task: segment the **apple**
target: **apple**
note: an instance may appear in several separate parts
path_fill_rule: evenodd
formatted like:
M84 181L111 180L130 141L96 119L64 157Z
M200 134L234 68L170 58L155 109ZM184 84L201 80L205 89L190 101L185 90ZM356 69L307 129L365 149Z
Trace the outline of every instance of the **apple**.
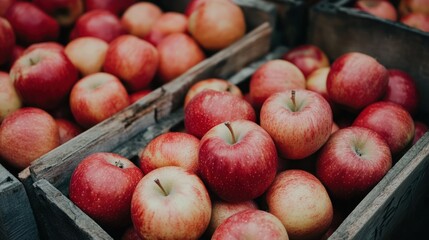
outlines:
M62 144L70 140L78 135L82 132L82 129L77 125L73 122L69 120L62 118L57 118L55 120L59 130L60 142L60 144Z
M20 171L27 167L35 160L46 153L59 146L60 140L57 126L54 119L48 113L41 109L29 107L25 107L17 110L6 116L0 126L0 158L4 160L10 166Z
M238 40L243 37L246 31L246 24L243 12L239 6L232 2L224 1L208 1L199 7L190 15L189 20L188 30L190 33L203 48L213 51L219 50L227 47Z
M181 167L192 173L196 173L198 168L198 150L200 141L194 136L190 134L182 132L167 132L156 137L150 141L141 153L139 159L140 167L145 175L146 174L155 169L166 166L176 166Z
M266 193L266 199L268 207L270 213L279 218L282 223L287 230L288 234L291 239L315 239L321 236L330 226L333 216L333 206L327 191L320 181L314 175L302 170L287 170L277 175L275 180Z
M391 151L392 155L396 155L406 148L413 140L415 130L413 118L411 116L403 107L395 103L381 101L372 104L368 106L360 112L353 123L353 126L358 126L370 129L378 133L387 143Z
M25 46L33 43L49 41L55 41L59 36L60 27L56 20L48 15L31 2L25 2L18 1L11 5L5 15L5 17L11 25L14 31L17 41Z
M13 83L10 78L8 73L0 71L0 124L7 115L17 110L22 107L22 102L13 85Z
M36 43L32 44L26 48L23 52L23 54L26 54L35 49L41 48L54 51L64 51L64 46L57 42L49 41L51 42L46 42Z
M26 105L39 107L43 109L50 110L59 106L62 102L66 100L72 88L78 79L78 71L63 52L50 50L51 49L37 48L25 54L16 60L10 71L10 75L16 89L22 98L23 101Z
M428 14L418 13L411 13L407 15L404 15L400 20L400 22L404 24L413 28L419 29L421 31L425 32L429 32L429 16Z
M412 77L410 75L403 71L395 69L388 70L389 74L389 78L388 85L385 95L383 98L384 101L389 101L394 102L400 105L406 109L411 115L415 114L417 110L419 101L419 96L416 84Z
M148 34L144 38L145 40L151 43L156 47L159 43L159 42L170 34L175 33L186 33L188 24L188 18L184 14L175 12L165 12L158 18L156 20Z
M150 31L158 18L160 18L163 12L158 6L152 3L148 2L138 2L127 8L121 18L121 22L125 29L131 34L140 38L144 38Z
M376 132L367 128L353 126L341 129L334 133L322 149L316 164L316 175L332 195L339 199L347 200L360 199L366 194L379 182L392 166L392 159L389 147L383 138Z
M118 77L123 81L125 86L132 92L138 91L148 87L154 77L158 67L159 61L159 55L157 49L147 42L132 35L125 35L119 37L110 43L109 47L106 54L106 58L103 67L104 71L112 74Z
M211 214L211 201L208 193L202 181L194 174L180 167L172 166L168 166L156 169L144 176L135 189L132 199L131 206L132 222L139 236L143 239L197 239L203 234L209 223Z
M122 235L120 240L143 240L138 236L137 232L133 226L131 225L132 226L128 227Z
M68 43L64 49L65 53L70 60L83 76L87 76L94 73L101 72L104 64L105 58L109 44L103 40L98 38L92 37L81 37L73 40Z
M335 102L353 111L358 111L372 103L377 101L382 98L387 88L388 82L388 72L384 66L380 64L377 60L365 54L356 52L350 52L338 57L333 63L327 79L327 89L329 97Z
M117 16L110 12L106 10L92 10L80 16L77 20L70 34L70 39L72 40L81 37L94 37L99 38L109 43L116 38L127 33L121 24L120 20Z
M306 83L306 89L312 91L316 92L322 95L327 101L331 103L331 101L328 94L326 85L327 79L330 69L330 67L323 67L313 71L312 73L307 76Z
M166 83L173 80L184 73L191 68L205 59L205 54L198 45L191 37L184 33L173 33L161 40L157 47L159 55L159 65L157 73L162 82Z
M0 17L5 15L6 12L9 8L15 1L16 0L4 0L0 1Z
M184 12L187 17L191 17L189 16L198 8L202 5L209 1L215 1L213 0L190 0L187 5ZM231 2L231 0L216 0L219 1L224 1Z
M218 227L221 224L227 219L233 215L240 212L251 209L255 210L259 209L255 202L251 200L237 203L230 203L223 201L219 200L215 200L212 204L212 210L211 219L209 225L207 229L209 235L212 235Z
M225 91L237 96L243 98L243 95L241 90L235 85L223 79L213 78L208 78L210 79L206 79L199 81L191 86L187 92L186 96L185 97L184 104L185 108L186 106L191 99L197 94L207 89L210 89L220 91Z
M97 9L102 9L107 10L118 16L122 14L125 10L136 2L136 0L84 0L85 4L85 7L86 11L91 11Z
M340 129L338 125L334 122L333 121L331 133L332 134L339 130Z
M272 214L265 211L259 210L251 210L253 209L240 212L230 217L223 222L216 230L213 235L211 239L213 240L236 239L261 240L269 240L276 239L289 240L288 233L282 223L277 217Z
M236 120L229 122L221 123L210 129L203 137L200 143L198 159L199 163L198 171L202 179L213 192L224 201L235 203L251 200L262 195L274 180L277 169L277 152L273 141L266 131L254 122L246 120Z
M238 97L227 92L222 92L209 89L204 91L203 91L196 95L190 100L185 109L184 124L187 132L199 138L203 137L203 135L213 127L221 123L228 121L232 121L242 119L253 121L256 121L256 115L251 105L242 98Z
M116 230L125 229L131 222L131 201L133 193L137 185L143 176L141 170L129 160L117 154L104 152L98 152L87 156L81 161L72 173L69 186L69 198L79 208L103 227Z
M399 11L402 16L406 15L410 13L418 13L429 14L429 1L427 0L400 0L399 3Z
M309 156L314 153L323 146L328 139L332 131L333 117L331 108L328 102L319 94L308 90L298 89L274 94L265 101L261 109L260 116L260 124L270 135L276 144L278 150L281 157L288 159L302 159Z
M354 6L358 9L380 18L389 20L394 21L398 20L397 19L397 13L395 8L392 3L388 1L372 0L359 0L357 1L356 1Z
M76 20L84 11L83 0L33 0L33 3L36 5L46 13L55 18L58 23L62 26L71 26Z
M271 60L259 67L252 76L250 81L249 88L250 97L252 100L253 105L256 109L260 109L265 101L270 96L275 93L293 89L305 89L306 83L305 77L302 73L296 66L291 63L284 60Z
M110 117L123 109L129 105L129 99L128 94L125 88L118 78L110 74L101 72L99 73L92 74L83 78L76 83L71 91L70 98L70 105L71 111L78 124L85 128L89 128Z
M15 35L11 25L10 25L9 21L1 17L0 18L0 65L4 64L10 60L12 56L12 52L15 45Z
M318 47L310 44L302 45L293 48L283 55L282 59L283 59L292 63L298 67L304 75L306 77L313 72L313 71L323 67L329 67L330 63L328 58L324 52Z
M136 102L141 99L153 91L150 89L144 89L133 93L129 95L130 100L130 104L132 104Z
M412 142L413 146L429 129L429 128L424 122L418 121L414 121L415 128L415 132L414 137Z

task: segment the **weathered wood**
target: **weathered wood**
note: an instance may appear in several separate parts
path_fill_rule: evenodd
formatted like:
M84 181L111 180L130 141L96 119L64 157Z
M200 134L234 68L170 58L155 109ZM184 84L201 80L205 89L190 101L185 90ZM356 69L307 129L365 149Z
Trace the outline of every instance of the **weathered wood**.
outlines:
M0 239L14 240L31 239L39 239L38 231L31 207L23 185L20 181L1 165L0 166Z

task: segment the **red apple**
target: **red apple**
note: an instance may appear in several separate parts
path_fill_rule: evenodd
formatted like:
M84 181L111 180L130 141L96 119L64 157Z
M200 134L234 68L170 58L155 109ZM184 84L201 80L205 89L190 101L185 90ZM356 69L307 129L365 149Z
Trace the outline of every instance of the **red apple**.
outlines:
M40 48L39 49L35 49L22 56L15 62L10 71L11 78L16 89L22 98L25 104L38 107L45 109L53 109L59 106L62 102L66 100L73 86L78 79L78 71L63 52Z
M199 139L190 134L181 132L167 132L156 137L149 142L140 155L140 167L145 175L146 174L155 169L166 166L176 166L181 167L192 173L196 173L198 168L198 157Z
M238 97L227 92L221 92L209 89L199 93L192 98L185 108L184 124L187 132L199 138L200 138L213 127L221 123L228 121L232 121L242 119L253 121L256 120L255 112L249 103L242 98Z
M429 14L429 1L427 0L400 0L399 3L399 11L402 16L406 15L410 13L418 13Z
M191 37L186 34L182 33L172 33L166 37L158 44L157 48L159 55L159 65L158 69L157 74L161 80L165 83L169 82L181 75L194 66L205 59L205 55L198 45Z
M398 154L408 146L413 139L415 130L414 122L410 114L402 107L396 103L388 102L377 102L368 106L359 113L353 124L353 126L365 127L378 133L387 143L391 151L392 155Z
M82 132L82 129L73 122L69 120L57 118L55 120L59 130L60 142L60 144L62 144L70 140L78 135Z
M132 104L136 102L144 97L150 93L151 93L152 90L148 89L145 89L138 91L129 95L130 100L130 104Z
M282 58L283 59L292 63L298 67L306 77L313 72L313 71L323 67L329 67L330 63L328 58L324 52L318 47L314 45L306 44L308 45L301 45L293 48L285 54Z
M412 144L414 145L429 129L429 127L424 123L420 121L414 121L415 128L415 132Z
M394 102L400 105L406 109L411 115L415 114L417 110L419 101L419 96L416 84L412 77L405 72L400 70L392 69L388 71L389 73L389 77L388 86L385 95L383 99L385 101L389 101Z
M57 42L52 42L52 41L50 42L46 42L36 43L32 44L25 49L23 53L24 54L26 54L35 49L41 48L54 51L64 51L64 46Z
M400 20L402 23L413 28L415 28L420 30L424 32L429 32L429 16L428 14L418 13L410 13L410 14L403 16Z
M159 62L159 55L157 50L151 44L132 35L126 35L119 37L112 42L111 42L106 54L106 58L103 66L103 70L120 78L128 89L133 92L146 88L152 80L157 70Z
M86 13L79 17L74 26L70 34L70 39L72 40L81 37L94 37L99 38L107 42L110 42L116 38L127 33L121 24L120 20L117 16L110 12L106 10L93 10Z
M328 94L326 85L327 79L330 69L329 67L324 67L316 70L307 76L306 83L306 89L312 91L316 92L320 94L329 102L331 101Z
M28 45L33 43L49 41L56 41L59 35L60 27L56 20L51 17L45 13L35 5L29 2L23 2L17 1L9 8L5 15L5 17L11 24L15 34L18 42L24 45Z
M73 88L70 95L70 106L72 113L78 124L85 128L89 128L106 119L123 109L129 105L129 99L127 91L119 79L112 75L107 73L96 73L87 76L78 81Z
M15 45L15 35L11 25L10 25L9 21L1 17L0 18L0 65L1 65L11 60L12 54L13 49Z
M131 211L133 224L137 232L142 239L197 239L203 234L209 223L211 214L211 202L207 191L203 183L196 175L191 173L180 167L172 166L168 166L156 169L145 175L136 188L132 198Z
M309 156L317 151L328 139L331 133L333 121L332 111L328 102L319 94L311 91L298 89L274 94L265 101L261 109L260 116L260 124L270 135L273 139L281 156L287 159L302 159Z
M209 1L215 1L213 0L190 0L187 5L185 11L185 15L188 17L190 17L193 12L198 8L204 4ZM226 1L231 2L231 0L216 0L219 1Z
M83 0L33 0L33 3L36 5L46 13L55 18L61 26L69 26L73 24L76 20L84 11Z
M6 163L19 171L29 166L31 162L60 145L58 129L54 119L46 112L40 109L27 107L19 109L12 113L7 115L0 126L0 158L4 160Z
M136 0L84 0L85 4L85 7L86 11L91 11L97 9L102 9L107 10L118 16L122 14L125 10L136 2Z
M199 150L199 174L208 187L218 196L225 201L236 203L251 200L262 195L274 180L277 169L277 153L274 142L265 130L255 123L247 120L238 120L230 122L221 123L212 128L205 134L201 140Z
M122 16L121 22L125 29L131 34L140 38L144 38L150 31L158 18L162 16L162 10L156 5L152 3L148 2L138 2L127 8L127 9Z
M74 170L70 180L69 191L70 200L84 212L102 226L116 230L123 229L131 223L131 201L133 193L137 185L143 176L142 171L129 160L119 155L112 153L100 152L89 155L82 160Z
M267 205L270 213L279 218L288 232L290 239L316 239L321 236L330 226L333 216L333 206L327 191L320 181L314 175L302 170L287 170L278 174L274 182L267 191L266 196Z
M393 21L397 21L397 13L395 8L392 3L388 1L372 0L359 0L355 2L355 8L359 9L370 14L378 17L381 18Z
M188 19L184 14L175 12L166 12L156 19L156 20L148 34L144 38L145 40L151 43L156 46L166 37L170 34L175 33L186 33L188 24Z
M270 96L275 93L293 89L305 89L306 80L303 74L296 66L289 62L282 60L271 60L259 67L256 71L252 76L250 81L249 90L250 96L252 100L255 109L260 109L265 101Z
M383 97L388 85L388 72L384 66L377 62L377 60L368 55L356 52L351 52L341 56L334 61L329 72L327 82L327 89L329 97L335 102L352 110L360 110Z
M232 2L224 1L208 1L195 10L190 16L189 21L188 29L191 34L202 47L208 50L219 50L227 47L238 40L243 37L246 31L246 24L243 12L239 6Z
M392 159L389 147L382 137L375 132L366 128L353 126L336 131L325 145L322 150L317 161L316 171L316 175L334 197L346 200L358 199L362 197L367 193L379 182L392 166Z
M21 100L15 89L11 80L9 76L10 75L5 72L1 72L0 70L0 124L7 115L21 108L22 104Z
M214 233L211 239L214 240L237 239L260 240L269 240L276 239L289 240L288 233L280 220L272 214L261 210L245 210L234 215L229 218L222 223L217 229Z
M332 134L339 130L340 129L338 125L334 122L333 123L331 133Z
M186 106L191 99L197 94L207 89L210 89L220 91L225 91L237 96L243 98L243 95L240 89L235 85L223 79L211 78L207 79L206 79L199 81L191 86L187 92L186 96L185 97L184 104L185 108Z
M65 48L65 53L70 60L83 76L86 76L94 73L101 72L104 63L107 50L109 46L106 42L101 39L93 37L81 37L73 40L68 43Z
M0 1L0 16L4 16L7 11L11 5L16 1L14 0L4 0Z

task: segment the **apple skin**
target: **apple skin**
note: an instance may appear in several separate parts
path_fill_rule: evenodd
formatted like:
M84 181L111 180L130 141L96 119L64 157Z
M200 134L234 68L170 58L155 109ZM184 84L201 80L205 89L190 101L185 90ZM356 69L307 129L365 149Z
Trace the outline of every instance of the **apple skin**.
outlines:
M130 100L130 104L132 104L136 102L141 99L153 91L150 89L144 89L133 93L129 95Z
M140 38L144 38L150 31L158 18L160 18L163 13L161 9L156 5L152 3L148 2L138 2L127 8L121 18L121 23L127 31L131 34Z
M33 3L46 13L55 18L58 23L62 26L67 27L73 25L76 20L84 11L83 0L33 0Z
M375 132L366 128L353 126L341 129L334 133L322 149L316 164L316 175L334 197L340 199L347 200L360 199L374 187L379 182L392 166L392 159L389 147L382 137Z
M17 59L10 71L10 75L16 89L22 98L23 102L29 106L33 106L48 110L54 109L66 100L72 88L78 79L78 71L64 53L65 52L41 48L38 48L31 51Z
M292 63L298 67L306 78L310 74L315 70L324 67L329 67L330 63L328 58L324 52L318 47L314 45L307 44L305 45L301 45L293 48L285 54L282 58L283 59Z
M118 16L120 16L127 8L136 3L136 0L84 0L85 6L86 11L90 11L98 9L101 9L109 11Z
M198 159L199 163L198 171L201 178L214 193L223 200L228 202L235 203L251 200L262 195L274 180L277 169L278 162L277 153L274 142L265 130L255 123L247 120L238 120L229 122L232 132L228 128L226 123L221 123L210 129L203 137L200 143Z
M184 104L185 107L194 96L199 93L207 89L210 89L220 91L225 91L237 96L243 98L243 95L241 90L235 85L223 79L213 78L208 78L210 79L206 79L199 81L190 87L185 97Z
M214 51L222 49L227 47L238 40L243 37L246 31L246 24L243 12L239 6L232 2L222 1L208 1L193 12L189 18L188 30L193 37L204 49Z
M190 17L193 12L198 8L204 4L209 1L215 1L213 0L190 0L187 5L184 12L187 17ZM219 1L224 1L231 2L231 0L216 0Z
M131 201L133 193L137 185L143 176L142 171L129 160L117 154L104 152L98 152L85 157L78 165L71 176L69 188L69 196L71 201L90 217L103 227L110 229L118 230L126 228L131 222Z
M329 71L327 82L327 88L328 94L333 101L353 111L358 111L372 103L377 101L382 98L387 88L388 82L388 72L385 67L378 63L375 59L368 55L356 52L351 52L343 55L338 58L332 63L330 73Z
M192 173L196 173L198 168L198 151L200 140L191 134L180 132L167 132L156 137L149 142L140 155L139 163L144 175L155 169L166 166L176 166L181 167Z
M415 128L415 132L412 144L414 145L429 129L429 127L424 123L420 121L414 121Z
M14 0L4 0L0 1L0 17L4 16L7 11L11 5L16 1Z
M134 92L144 89L149 86L155 75L159 64L159 55L157 49L149 43L132 35L125 35L119 37L110 43L109 47L106 54L106 58L103 67L104 71L112 74L120 78L129 91Z
M143 239L197 239L203 234L209 223L211 214L211 201L208 193L202 181L195 174L191 173L180 167L172 166L169 166L156 169L144 176L137 186L134 192L131 205L131 211L133 224L139 236ZM154 180L158 179L160 186ZM162 192L161 185L166 193Z
M78 125L71 121L66 119L60 118L55 119L55 120L59 130L60 142L60 144L62 144L70 140L78 135L82 132L82 130Z
M411 14L404 15L400 20L400 22L406 25L420 30L424 32L429 32L429 15L421 13L409 13Z
M250 104L242 98L238 97L227 92L221 92L214 90L208 89L197 94L190 100L185 109L184 123L186 131L200 139L202 138L205 133L215 126L226 121L232 121L240 119L243 119L255 122L256 120L256 115L254 110Z
M14 31L17 41L25 46L29 45L33 43L51 41L55 41L59 36L60 27L56 20L51 17L45 13L35 5L29 2L22 2L18 1L11 5L5 15L5 17L11 25Z
M188 19L184 14L175 12L166 12L161 15L155 22L152 27L150 31L144 38L147 41L156 46L160 43L162 39L173 33L187 33Z
M205 54L198 45L191 37L184 33L172 33L166 37L158 44L157 48L159 55L159 65L158 69L157 74L163 83L169 82L173 80L184 73L191 68L199 63L205 59Z
M92 37L81 37L73 40L68 43L64 49L65 53L72 63L78 69L82 76L87 76L94 73L101 72L104 64L105 58L109 44L103 40L98 38Z
M20 171L29 166L31 162L60 145L60 140L57 126L53 117L43 110L36 108L26 107L17 110L11 114L7 115L0 126L0 158L4 160L7 164Z
M0 65L4 64L10 60L12 56L12 52L15 45L15 34L12 28L12 27L7 19L0 17Z
M83 78L76 83L73 88L70 95L70 105L71 111L78 124L86 129L91 127L114 115L116 113L120 111L129 105L129 99L128 94L125 88L118 78L110 74L101 72L99 73L92 74Z
M260 124L270 135L276 144L280 156L287 159L302 159L309 156L314 153L323 146L328 139L332 131L333 117L331 108L328 102L320 94L307 90L298 89L274 94L265 101L261 109L260 116ZM292 99L293 91L295 91L295 96L296 110Z
M388 85L386 92L383 98L384 101L389 101L394 102L400 105L406 109L413 116L417 111L419 100L419 94L415 82L411 76L405 72L400 70L394 69L388 70L389 74L389 78Z
M249 88L250 97L252 100L253 105L255 109L260 109L265 101L270 96L275 93L293 89L305 89L306 85L306 81L304 76L300 70L296 66L291 63L284 60L271 60L258 68L251 78Z
M261 240L269 240L276 239L289 240L288 233L282 223L277 217L272 214L265 211L260 210L256 210L250 209L235 214L224 221L216 230L213 235L211 239L213 240L238 239Z
M121 24L120 20L117 16L110 12L106 10L92 10L80 16L77 20L70 34L70 40L72 40L81 37L94 37L99 38L109 43L118 37L127 33Z
M279 218L288 232L290 239L315 239L321 236L329 227L332 221L333 215L333 206L327 191L320 181L314 175L302 170L287 170L277 175L274 182L267 191L266 196L267 205L270 213Z
M328 94L326 85L327 79L330 69L330 67L323 67L318 69L317 69L307 76L306 83L306 89L312 91L316 92L320 94L331 104L333 104L331 99L330 99Z
M55 42L49 41L51 42L46 42L36 43L29 45L23 52L23 54L26 54L34 50L35 49L41 48L54 51L58 51L60 52L64 51L64 46L57 42Z
M359 0L355 2L355 8L359 9L370 14L378 17L384 19L395 21L397 20L397 13L395 8L392 3L388 1L372 0Z
M399 11L402 16L406 15L410 13L418 13L429 14L429 1L427 0L400 0L399 5Z
M20 97L16 91L10 78L8 73L0 71L0 124L7 115L21 108L22 106L22 102L20 98Z

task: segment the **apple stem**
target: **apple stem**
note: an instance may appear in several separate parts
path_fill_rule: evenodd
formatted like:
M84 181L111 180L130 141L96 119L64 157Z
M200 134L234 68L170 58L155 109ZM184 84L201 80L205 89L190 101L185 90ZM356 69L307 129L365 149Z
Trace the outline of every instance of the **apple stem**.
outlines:
M295 95L295 93L296 95L295 90L291 90L291 98L293 105L293 111L296 111L296 106Z
M228 121L224 123L225 125L229 130L231 134L232 138L233 145L234 144L236 143L236 139L232 128L231 125L232 124Z
M158 178L154 180L155 182L160 188L166 197L167 196L169 195L167 193L161 184L159 179Z
M31 66L35 65L36 64L36 60L35 60L30 57L29 60Z
M116 167L123 168L124 166L122 162L120 161L115 161L115 165Z
M225 90L226 92L230 92L231 91L231 87L232 86L228 85Z

